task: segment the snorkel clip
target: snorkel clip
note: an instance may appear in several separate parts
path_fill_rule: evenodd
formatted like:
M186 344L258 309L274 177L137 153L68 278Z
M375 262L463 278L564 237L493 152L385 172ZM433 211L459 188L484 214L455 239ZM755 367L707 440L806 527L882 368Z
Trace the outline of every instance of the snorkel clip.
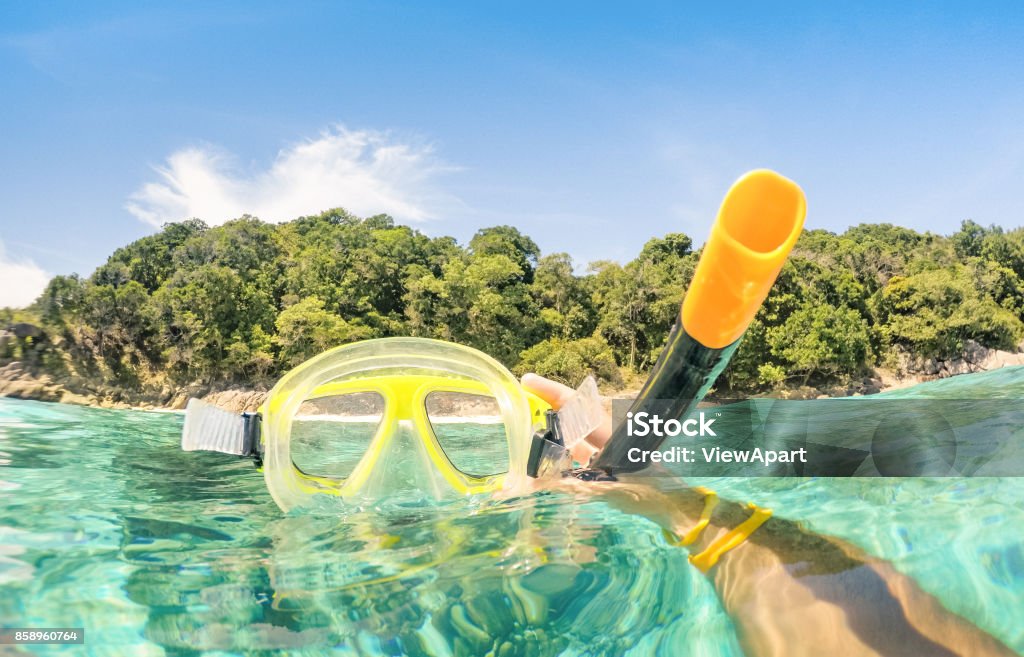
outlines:
M546 430L534 433L527 465L527 475L533 478L537 478L556 473L562 476L571 476L584 481L616 481L615 477L608 471L598 468L580 468L572 469L567 467L570 456L563 437L559 413L549 409L546 413Z
M262 455L259 449L261 433L261 415L257 412L244 412L241 416L243 420L243 435L242 452L241 456L251 456L255 466L259 470L263 465Z
M545 430L537 432L533 435L526 470L527 475L532 478L538 478L556 469L552 465L561 464L568 456L568 451L565 445L559 421L558 412L550 409L545 413L546 425Z
M549 475L567 476L572 474L573 461L570 450L576 445L584 440L601 424L604 414L596 382L592 376L587 376L571 396L563 402L557 410L551 409L546 411L546 428L533 434L526 470L527 475L532 478L540 478Z

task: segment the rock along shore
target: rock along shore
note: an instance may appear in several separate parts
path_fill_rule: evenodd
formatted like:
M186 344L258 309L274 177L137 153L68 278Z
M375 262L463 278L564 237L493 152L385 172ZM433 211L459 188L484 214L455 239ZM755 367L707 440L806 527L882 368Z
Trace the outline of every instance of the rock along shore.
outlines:
M52 376L31 371L20 362L14 361L0 365L0 397L6 397L119 409L162 410L183 410L190 398L194 397L233 412L253 411L260 407L268 395L268 391L235 386L220 388L196 386L179 389L167 389L148 395L111 387L88 391L75 382L55 380ZM1024 351L1010 352L986 348L972 341L967 341L963 354L955 358L918 361L903 356L895 370L878 369L872 374L842 385L790 387L773 392L770 396L802 399L867 395L889 390L907 387L930 380L1024 364ZM608 398L634 397L638 391L612 391Z

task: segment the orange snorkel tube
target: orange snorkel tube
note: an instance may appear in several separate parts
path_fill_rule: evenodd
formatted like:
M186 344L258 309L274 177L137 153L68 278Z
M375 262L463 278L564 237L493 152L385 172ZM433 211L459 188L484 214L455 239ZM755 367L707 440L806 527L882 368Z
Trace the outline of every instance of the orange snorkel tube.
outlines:
M735 182L724 198L681 308L680 315L670 334L666 345L641 393L629 410L634 414L644 411L666 418L683 418L700 402L726 366L745 332L770 290L801 232L806 212L806 202L802 189L792 181L772 171L763 169L749 172ZM629 449L654 450L665 440L662 436L628 436L623 421L591 464L591 468L611 475L643 469L647 463L633 463L626 457Z

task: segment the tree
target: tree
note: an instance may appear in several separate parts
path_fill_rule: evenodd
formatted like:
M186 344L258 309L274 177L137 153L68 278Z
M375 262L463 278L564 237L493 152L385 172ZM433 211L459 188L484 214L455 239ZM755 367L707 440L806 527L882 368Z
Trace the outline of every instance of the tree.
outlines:
M281 350L281 359L286 366L294 366L333 347L365 338L370 333L366 327L353 323L325 310L323 301L316 297L309 297L283 310L276 320L277 335L275 342Z
M645 244L639 256L624 267L608 262L599 262L592 265L594 301L599 315L598 331L613 347L620 363L633 370L645 369L655 362L677 317L684 291L692 278L696 263L696 255L690 251L691 240L683 234L675 233L650 240Z
M234 269L214 264L204 264L191 270L180 271L154 294L152 306L161 331L158 341L163 358L175 379L209 381L231 379L234 372L226 364L227 349L235 339L249 339L258 325L265 333L272 329L275 314L271 296L257 281L246 281Z
M598 336L576 340L565 340L558 338L552 338L536 344L523 352L514 372L521 376L529 371L575 387L588 375L592 375L599 380L613 384L621 384L621 378L610 345Z
M782 360L786 371L803 376L804 385L813 376L828 378L857 372L867 367L871 349L868 325L859 312L847 307L836 307L825 304L804 305L786 319L785 324L768 330L768 340L772 354ZM770 370L759 369L759 379L764 380Z
M237 333L233 335L226 351L226 365L229 371L237 378L252 381L262 382L273 372L277 369L273 348L273 337L260 326L256 324L248 337Z
M68 276L59 275L52 278L37 302L37 306L41 319L46 325L62 331L66 328L68 322L81 311L85 296L85 290L82 281L78 275L73 274Z
M525 280L519 262L503 252L484 249L446 261L437 274L422 266L412 270L405 299L410 330L413 334L459 342L479 349L510 365L514 365L523 349L536 341L540 323L536 303Z
M540 317L547 335L567 339L581 338L592 334L597 325L597 314L593 304L589 287L590 277L579 277L574 274L572 258L566 253L556 253L545 256L539 260L532 286L532 292L540 308Z
M518 229L507 225L481 229L474 235L469 244L470 255L481 256L497 255L506 257L516 264L520 271L521 282L528 284L532 283L534 272L540 253L540 249L532 239L522 234Z
M884 336L893 344L904 348L921 358L950 357L962 352L966 340L971 339L984 346L1003 349L1014 349L1024 334L1024 324L1019 317L999 304L989 295L978 289L970 270L962 265L951 268L927 271L907 277L895 277L877 298L876 307Z
M967 220L961 221L961 229L950 238L956 253L962 258L981 256L982 246L988 231L984 228L972 220Z
M174 272L176 268L174 256L175 251L190 239L208 230L206 224L196 218L180 222L163 224L162 231L154 235L144 237L124 247L117 249L108 260L108 265L118 264L123 266L127 279L137 281L150 293L159 288Z

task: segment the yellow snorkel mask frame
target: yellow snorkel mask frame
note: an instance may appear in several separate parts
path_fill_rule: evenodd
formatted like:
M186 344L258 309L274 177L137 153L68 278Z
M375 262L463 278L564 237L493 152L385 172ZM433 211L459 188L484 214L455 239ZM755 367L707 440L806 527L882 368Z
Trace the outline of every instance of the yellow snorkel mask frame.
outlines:
M496 491L525 473L530 438L549 406L537 397L523 390L513 375L497 361L479 351L457 344L422 338L385 338L355 343L332 349L298 366L283 377L271 391L262 410L264 422L264 475L269 491L279 505L286 510L302 503L309 495L326 493L348 497L365 490L377 472L381 458L404 424L411 432L429 459L429 464L457 494L476 494ZM384 399L384 414L367 450L348 478L341 480L306 475L294 465L290 452L293 422L303 401L325 396L373 391ZM490 396L498 405L507 443L509 470L506 474L480 477L465 474L456 468L439 443L426 413L426 397L432 392L458 392Z

